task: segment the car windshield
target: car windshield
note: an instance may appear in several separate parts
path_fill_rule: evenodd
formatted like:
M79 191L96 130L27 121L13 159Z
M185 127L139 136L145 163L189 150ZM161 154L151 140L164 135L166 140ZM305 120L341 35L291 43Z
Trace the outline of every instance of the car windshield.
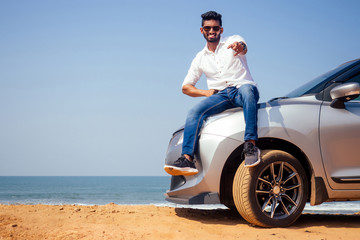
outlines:
M354 60L356 61L351 61L341 65L334 69L324 74L323 74L300 87L291 92L283 97L284 98L292 98L299 97L305 95L316 94L320 92L324 89L324 86L329 80L334 78L343 72L347 68L352 65L358 61Z

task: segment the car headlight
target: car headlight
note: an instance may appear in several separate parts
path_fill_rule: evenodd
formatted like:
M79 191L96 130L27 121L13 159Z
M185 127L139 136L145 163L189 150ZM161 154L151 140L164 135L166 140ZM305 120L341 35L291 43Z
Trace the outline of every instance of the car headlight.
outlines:
M183 143L183 138L184 134L182 133L180 137L175 146L177 146Z

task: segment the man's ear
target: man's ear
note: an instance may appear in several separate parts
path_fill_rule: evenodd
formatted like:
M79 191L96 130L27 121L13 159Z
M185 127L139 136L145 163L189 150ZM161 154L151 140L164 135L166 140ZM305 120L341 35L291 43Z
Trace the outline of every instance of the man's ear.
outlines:
M201 34L204 34L204 31L202 27L200 29Z

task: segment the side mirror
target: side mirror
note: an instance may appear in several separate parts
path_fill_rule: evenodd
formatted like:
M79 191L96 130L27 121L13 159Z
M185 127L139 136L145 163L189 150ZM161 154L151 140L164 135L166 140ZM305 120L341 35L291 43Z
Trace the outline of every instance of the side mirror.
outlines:
M333 100L330 105L331 107L336 108L345 108L345 107L344 103L353 99L357 98L360 94L360 84L356 82L351 82L353 83L346 83L335 87L330 91L330 95Z

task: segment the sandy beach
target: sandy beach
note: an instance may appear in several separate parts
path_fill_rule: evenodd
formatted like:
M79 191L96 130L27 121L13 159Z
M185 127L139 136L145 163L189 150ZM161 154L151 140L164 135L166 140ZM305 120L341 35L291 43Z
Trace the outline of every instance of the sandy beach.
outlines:
M221 209L215 210L205 210L182 208L159 207L150 205L138 206L128 206L112 204L98 206L54 205L0 205L0 240L11 239L54 239L58 240L63 239L220 239L224 240L229 239L285 239L300 240L309 239L313 240L350 239L360 239L360 215L325 215L303 214L295 224L287 228L261 228L250 225L238 215L228 210Z

